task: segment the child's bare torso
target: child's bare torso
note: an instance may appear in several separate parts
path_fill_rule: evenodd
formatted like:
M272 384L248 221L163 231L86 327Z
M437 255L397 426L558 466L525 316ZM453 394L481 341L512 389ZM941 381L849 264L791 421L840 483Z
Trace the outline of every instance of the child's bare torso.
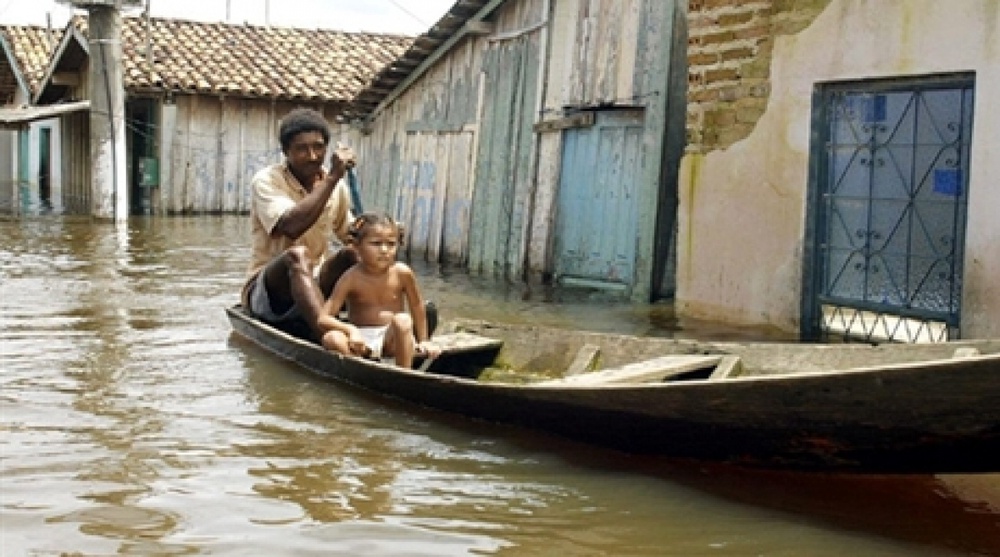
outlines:
M351 270L347 278L351 281L347 299L349 321L357 326L378 326L388 324L394 314L405 310L405 297L404 286L397 269L393 266L381 273L373 273L358 266Z

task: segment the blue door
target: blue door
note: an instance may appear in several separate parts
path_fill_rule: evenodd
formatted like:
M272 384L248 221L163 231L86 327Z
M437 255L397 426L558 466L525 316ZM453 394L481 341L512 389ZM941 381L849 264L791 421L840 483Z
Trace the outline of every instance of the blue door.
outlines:
M565 130L564 136L555 233L556 277L561 283L576 283L600 287L631 288L635 280L634 274L637 243L637 204L636 189L641 171L641 155L643 124L643 112L631 111L597 112L594 126Z

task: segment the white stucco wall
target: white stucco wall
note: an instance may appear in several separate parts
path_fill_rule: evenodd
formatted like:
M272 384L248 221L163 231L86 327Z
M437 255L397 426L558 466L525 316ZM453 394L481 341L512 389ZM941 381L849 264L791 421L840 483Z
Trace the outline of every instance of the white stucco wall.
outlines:
M1000 336L1000 220L995 214L1000 206L1000 104L994 101L1000 97L1000 3L996 0L833 0L810 26L797 35L777 37L771 66L771 94L766 112L748 138L724 150L686 156L682 162L680 188L677 308L685 315L751 324L769 324L790 330L798 329L810 139L811 96L816 82L975 71L975 100L962 317L963 337Z

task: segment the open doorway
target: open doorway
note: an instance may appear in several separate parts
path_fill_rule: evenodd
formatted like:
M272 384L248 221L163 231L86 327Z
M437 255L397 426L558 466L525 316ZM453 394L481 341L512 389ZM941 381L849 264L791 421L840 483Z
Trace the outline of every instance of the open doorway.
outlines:
M139 215L152 214L153 210L152 197L152 190L159 185L158 161L155 154L157 150L156 137L155 106L153 99L141 98L128 101L126 107L127 127L128 131L127 138L130 213Z
M38 174L37 174L39 194L39 208L41 212L47 212L53 209L52 198L51 145L51 128L44 127L39 129L38 151L39 155L38 163Z

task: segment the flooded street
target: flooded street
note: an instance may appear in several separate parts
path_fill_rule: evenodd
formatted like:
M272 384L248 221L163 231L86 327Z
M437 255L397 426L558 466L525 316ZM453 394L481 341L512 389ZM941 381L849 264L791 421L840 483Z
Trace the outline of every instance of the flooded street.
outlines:
M460 420L317 379L233 335L223 310L237 301L248 253L248 217L138 218L125 227L57 217L0 220L0 555L7 556L91 555L598 556L905 556L1000 555L1000 475L884 478L756 472L630 457L513 429ZM436 301L444 318L459 316L655 335L707 338L783 338L779 335L674 319L669 305L635 306L602 300L600 296L553 294L418 266L425 296Z

